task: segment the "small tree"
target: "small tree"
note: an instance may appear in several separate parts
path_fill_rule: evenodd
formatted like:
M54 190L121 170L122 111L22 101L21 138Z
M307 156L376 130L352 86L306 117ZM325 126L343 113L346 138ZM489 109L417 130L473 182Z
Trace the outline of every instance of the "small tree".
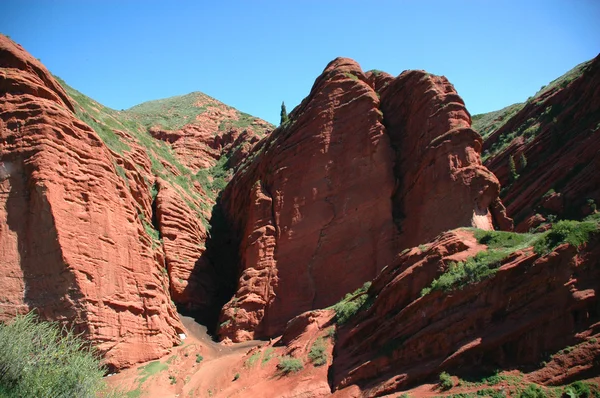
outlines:
M288 117L286 107L284 101L283 103L282 101L280 117L281 115L280 124L281 126L289 120Z
M509 166L510 176L511 182L513 182L519 178L519 175L517 174L515 162L513 156L511 155L509 159Z
M527 159L523 151L520 156L520 163L521 169L525 169L527 165Z

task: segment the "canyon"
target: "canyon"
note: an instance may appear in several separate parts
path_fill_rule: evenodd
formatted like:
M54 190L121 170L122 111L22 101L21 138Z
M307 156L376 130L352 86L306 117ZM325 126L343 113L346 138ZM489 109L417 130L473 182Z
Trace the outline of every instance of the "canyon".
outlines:
M578 66L524 102L490 114L471 116L452 84L445 77L408 69L396 77L377 70L365 71L349 58L334 58L316 79L308 95L279 127L237 110L199 92L145 103L120 111L107 108L67 85L11 39L0 37L0 322L35 309L41 318L73 327L97 349L112 376L108 382L137 396L375 397L393 395L430 396L445 394L437 378L449 373L450 393L476 394L492 375L491 390L515 397L529 385L552 391L582 380L594 387L600 379L600 220L596 206L600 199L600 56ZM143 365L161 364L160 373L143 377Z

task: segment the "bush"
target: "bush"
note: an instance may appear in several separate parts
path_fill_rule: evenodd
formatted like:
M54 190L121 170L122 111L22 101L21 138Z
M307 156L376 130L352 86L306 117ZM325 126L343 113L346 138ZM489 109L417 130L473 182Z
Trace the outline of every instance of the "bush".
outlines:
M446 372L442 372L439 376L439 383L440 389L444 391L447 390L451 389L454 385L454 383L451 376Z
M534 384L529 384L526 389L520 392L518 396L520 398L546 398L547 394L538 386Z
M339 324L346 323L351 317L358 313L361 308L366 305L369 297L367 292L372 282L366 282L363 286L352 293L347 294L342 300L333 306L333 308L336 313L335 321Z
M327 364L327 355L325 352L326 348L323 339L319 337L313 344L308 355L308 357L315 366L321 366Z
M285 375L292 373L295 373L303 369L303 364L301 360L290 356L285 356L279 359L279 363L277 367L282 374Z
M203 359L203 356L199 355L201 354L196 354L196 363L200 363Z
M580 381L576 381L568 386L565 390L565 394L570 397L577 398L587 398L592 397L592 393L589 385L585 383Z
M532 239L534 235L500 231L493 231L475 230L474 235L480 244L485 244L490 249L509 248L513 248L526 246Z
M583 222L564 220L554 224L551 230L535 243L534 250L537 254L544 254L548 253L561 244L568 243L573 246L578 247L587 242L591 234L598 232L598 225L594 222Z
M490 250L477 253L477 255L463 262L451 263L447 271L438 278L433 281L429 287L422 289L421 296L424 296L432 291L439 290L447 292L456 289L460 289L467 285L479 282L495 274L497 265L509 255L500 251L494 251Z
M103 378L105 372L96 353L78 336L71 331L60 327L55 323L39 321L32 312L24 316L18 316L8 323L0 324L0 391L4 397L95 397L106 388Z

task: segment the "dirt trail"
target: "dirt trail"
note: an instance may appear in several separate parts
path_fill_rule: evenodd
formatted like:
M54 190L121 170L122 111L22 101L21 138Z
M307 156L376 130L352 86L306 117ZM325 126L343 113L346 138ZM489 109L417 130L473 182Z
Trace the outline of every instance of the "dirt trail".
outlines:
M179 315L185 329L186 338L180 346L174 347L168 355L155 361L139 364L107 379L108 384L126 393L129 398L203 397L216 396L226 386L230 386L238 369L243 367L244 357L251 348L269 343L261 341L251 341L230 345L226 345L214 341L208 333L206 327L195 322L193 318Z

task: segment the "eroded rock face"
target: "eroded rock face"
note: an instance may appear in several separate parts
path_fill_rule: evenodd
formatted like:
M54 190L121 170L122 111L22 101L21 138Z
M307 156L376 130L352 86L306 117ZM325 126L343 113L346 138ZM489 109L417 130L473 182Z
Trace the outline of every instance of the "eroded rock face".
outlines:
M526 232L538 217L552 215L565 218L579 218L593 212L588 203L600 204L600 175L597 171L600 165L600 56L560 78L559 85L552 84L525 104L522 109L491 134L485 141L484 150L493 151L507 140L506 147L487 159L485 165L496 174L503 186L502 199L507 206L508 214L516 220L519 232ZM509 166L511 156L515 164L516 181L512 176Z
M217 286L213 266L205 256L206 248L205 243L207 239L207 227L202 223L201 219L169 184L159 179L157 186L158 191L155 204L156 210L156 220L162 240L170 283L170 292L172 300L191 311L202 311L214 305L214 297Z
M374 277L393 256L395 229L391 217L391 195L394 184L392 170L393 154L382 124L382 115L378 108L379 100L357 64L348 59L337 59L329 65L315 84L310 94L291 115L292 123L272 134L259 149L256 160L237 174L223 194L223 206L240 239L239 256L241 274L236 296L223 310L222 321L227 323L221 329L221 335L237 340L272 335L281 331L288 320L306 310L324 307L336 301L350 289Z
M450 263L472 257L482 248L467 230L456 230L441 235L422 249L414 248L401 256L374 281L368 293L373 301L372 306L338 329L332 372L334 388L340 389L353 385L361 386L363 396L380 396L411 387L435 377L441 372L450 370L455 375L468 375L472 372L492 374L495 369L530 368L533 372L526 377L533 382L553 385L562 384L597 374L599 347L596 339L591 337L598 334L598 297L596 293L600 287L600 242L597 237L578 252L574 247L564 244L545 256L536 255L530 248L516 252L506 259L493 277L448 293L437 290L423 296L419 293L448 268ZM556 355L550 362L540 365L548 356L568 346L574 346L573 355Z
M118 173L117 167L124 168L125 177L136 169L130 160L111 153L92 129L75 117L72 104L64 91L41 64L8 38L0 35L0 187L0 288L2 295L0 306L2 320L35 308L43 318L70 323L85 334L104 355L108 364L118 368L162 356L179 341L178 334L182 329L174 306L170 300L162 250L155 248L146 228L152 217L150 193L140 173L126 179ZM141 168L150 163L146 156L145 161L135 162ZM132 156L140 154L132 149Z
M247 156L253 147L260 140L260 135L250 128L243 129L234 128L223 131L218 131L218 124L211 123L207 125L194 123L186 125L182 129L175 131L168 131L155 127L149 129L149 133L155 138L169 143L182 163L195 173L202 169L211 168L225 154L231 157L230 165L233 169Z
M394 171L398 184L393 196L395 222L399 227L399 243L402 248L409 247L431 240L440 232L462 226L473 226L483 229L493 229L493 221L490 209L495 212L494 216L503 228L511 228L511 223L502 213L502 205L497 203L499 184L495 176L481 164L480 155L482 143L481 137L470 128L471 120L462 100L445 77L435 76L422 71L406 71L395 79L387 77L387 83L380 84L381 104L387 130L396 153Z
M491 207L510 228L510 220L503 219L502 206L497 199L499 182L480 162L481 139L470 127L470 118L460 98L446 79L417 71L406 72L395 79L384 73L363 73L355 61L339 58L330 63L315 83L309 95L290 115L290 121L257 144L247 161L234 176L222 196L222 204L237 243L240 275L236 295L222 310L220 335L236 341L279 334L288 320L304 311L329 306L379 273L402 248L429 240L442 231L461 226L477 226L484 229L492 228Z

